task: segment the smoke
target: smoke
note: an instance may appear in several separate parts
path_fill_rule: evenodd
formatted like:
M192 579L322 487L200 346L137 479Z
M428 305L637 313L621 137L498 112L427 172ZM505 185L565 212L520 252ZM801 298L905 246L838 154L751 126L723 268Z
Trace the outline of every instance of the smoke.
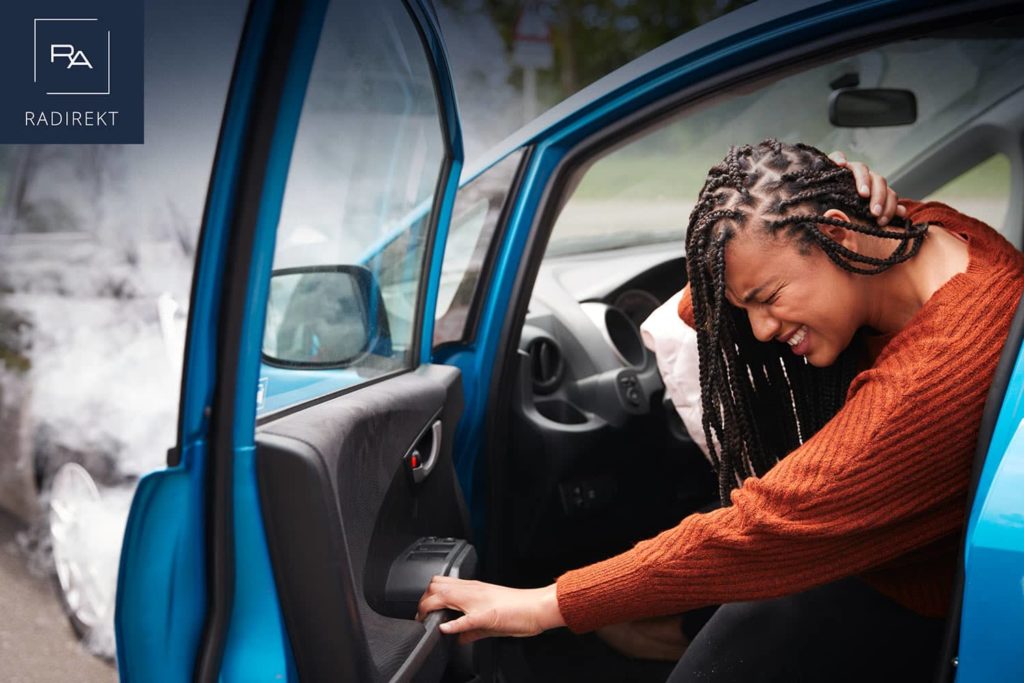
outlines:
M131 241L130 254L124 241L105 241L89 235L34 235L7 239L0 264L10 288L0 300L0 308L23 322L25 370L16 374L8 367L0 379L1 418L6 415L4 451L0 460L0 504L16 512L32 526L18 539L32 571L52 575L55 569L49 519L51 480L62 465L71 462L83 465L99 487L99 500L56 501L73 508L74 530L59 540L61 553L76 563L80 575L89 578L89 591L99 606L85 642L90 651L109 660L114 657L113 614L117 569L124 527L135 482L143 474L163 466L166 451L174 442L180 381L181 325L161 326L161 311L188 291L192 262L178 237Z

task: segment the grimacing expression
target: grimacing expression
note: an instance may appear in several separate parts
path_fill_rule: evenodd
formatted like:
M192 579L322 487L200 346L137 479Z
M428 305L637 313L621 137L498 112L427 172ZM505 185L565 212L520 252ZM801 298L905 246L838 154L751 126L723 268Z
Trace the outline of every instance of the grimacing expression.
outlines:
M821 250L813 246L801 248L794 238L783 235L772 236L755 225L740 230L726 243L725 256L726 297L730 304L745 310L756 338L766 343L786 343L791 351L804 356L811 365L822 368L831 365L849 344L865 317L863 291L858 282L858 276L838 268Z

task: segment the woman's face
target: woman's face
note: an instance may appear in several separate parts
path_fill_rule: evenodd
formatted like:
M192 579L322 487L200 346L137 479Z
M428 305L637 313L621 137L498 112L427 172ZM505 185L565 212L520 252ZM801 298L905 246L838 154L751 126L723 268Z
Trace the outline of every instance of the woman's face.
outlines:
M792 352L805 357L815 367L829 367L849 344L854 334L866 319L865 292L857 276L838 267L817 247L811 246L803 254L794 240L784 236L774 237L754 226L747 226L727 242L725 255L726 297L731 304L746 311L754 334L762 342L786 344Z

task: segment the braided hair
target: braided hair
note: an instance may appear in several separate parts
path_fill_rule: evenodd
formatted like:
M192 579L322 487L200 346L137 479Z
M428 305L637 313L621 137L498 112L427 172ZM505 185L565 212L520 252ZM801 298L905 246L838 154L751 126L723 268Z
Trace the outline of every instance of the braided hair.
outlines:
M926 235L927 224L914 225L896 216L888 229L878 226L865 198L859 196L851 170L837 165L815 147L767 139L755 146L732 147L724 160L711 169L690 217L686 241L687 264L698 343L703 427L711 458L717 469L722 505L729 505L729 492L750 475L759 476L821 428L843 405L849 385L864 359L863 333L859 331L830 367L816 368L778 344L757 341L745 312L731 305L725 298L725 246L741 230L759 227L775 237L781 233L793 239L804 254L817 246L839 267L849 272L864 275L877 274L916 255ZM897 243L888 258L878 258L854 252L833 240L819 226L836 225L868 235L890 239ZM822 216L830 208L842 209L852 220L846 221Z

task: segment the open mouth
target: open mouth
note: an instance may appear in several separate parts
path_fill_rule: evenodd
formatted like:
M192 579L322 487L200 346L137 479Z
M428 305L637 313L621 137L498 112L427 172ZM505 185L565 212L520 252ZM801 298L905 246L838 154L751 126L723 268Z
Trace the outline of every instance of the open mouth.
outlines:
M801 325L798 329L787 338L785 342L792 350L796 355L806 355L809 345L809 333L808 329L805 325Z

